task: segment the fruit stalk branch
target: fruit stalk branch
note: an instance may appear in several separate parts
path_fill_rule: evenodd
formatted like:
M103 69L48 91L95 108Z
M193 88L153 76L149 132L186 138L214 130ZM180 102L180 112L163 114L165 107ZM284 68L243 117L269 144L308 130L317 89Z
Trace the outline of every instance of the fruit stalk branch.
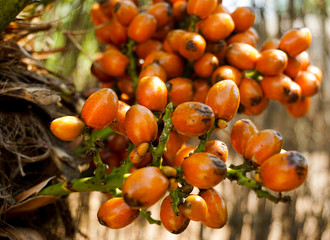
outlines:
M47 187L38 193L38 195L43 195L64 196L74 192L88 192L93 191L106 192L110 192L122 187L124 182L124 175L129 171L133 164L129 161L128 156L123 162L123 163L120 167L115 169L109 174L105 176L104 182L99 182L96 176L92 177L83 178L77 179L70 181L66 181L62 183L55 184Z
M164 128L159 138L159 142L157 146L158 147L153 147L151 151L153 158L152 166L160 167L162 163L161 158L162 160L162 156L166 150L166 145L168 141L173 125L171 117L171 113L173 110L173 104L170 102L167 106L165 112L164 117L163 115Z
M203 152L205 152L205 146L209 138L213 131L216 127L216 124L213 124L212 128L204 135L201 136L202 139L201 139L199 144L195 150L194 153Z
M155 219L151 217L151 212L143 209L140 209L140 215L144 216L150 224L154 224L161 225L161 221L159 220L155 220Z
M243 164L244 165L236 166L231 166L227 168L227 171L226 178L231 181L237 181L238 184L249 188L255 192L258 198L265 198L275 203L282 202L290 202L290 197L286 196L281 196L277 197L273 195L267 191L262 189L262 185L258 182L254 180L247 177L246 178L246 173L252 171L254 167Z
M128 73L132 78L135 88L137 87L139 79L138 76L136 69L136 59L133 52L133 48L135 44L134 40L130 39L129 40L126 46L127 48L127 52L126 54L129 59L129 64L127 69Z
M90 128L86 128L84 131L83 136L84 136L84 140L87 144L88 148L88 153L86 154L93 156L93 160L96 167L95 174L95 178L96 184L105 184L106 171L107 167L106 166L102 161L99 154L99 149L97 145L96 146L97 142L102 141L98 138L94 140L92 136L91 135L91 130Z
M152 0L138 0L138 6L140 11L144 11L148 9L152 4Z

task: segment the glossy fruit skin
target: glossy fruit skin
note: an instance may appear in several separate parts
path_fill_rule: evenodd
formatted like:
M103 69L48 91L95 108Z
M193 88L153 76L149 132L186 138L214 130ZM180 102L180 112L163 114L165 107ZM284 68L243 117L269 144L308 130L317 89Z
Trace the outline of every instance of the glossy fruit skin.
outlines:
M279 153L269 158L261 165L260 170L260 175L264 186L274 191L283 192L290 191L300 186L305 180L307 175L308 169L308 165L307 161L304 156L300 153L296 151L288 151L283 153Z
M138 146L142 143L147 142L151 142L156 139L158 128L157 122L154 116L151 111L147 108L141 105L134 105L127 111L125 119L125 127L127 135L133 143L134 145Z
M241 112L249 116L255 116L260 114L267 108L269 101L269 99L267 97L263 96L259 104L255 106L248 106L240 105L243 106L244 110L245 111Z
M110 38L112 43L116 44L117 46L121 44L126 43L128 40L127 27L124 26L118 22L116 18L112 18L110 21L110 24L104 27L108 27L109 35Z
M178 150L175 156L174 161L169 163L167 161L166 163L171 166L174 167L176 167L181 166L183 162L187 157L193 153L196 148L192 146L184 146Z
M313 73L316 77L320 84L321 84L323 76L322 72L320 68L314 65L309 65L307 69L307 71Z
M245 43L231 43L233 44L229 45L226 54L226 58L230 65L231 65L241 70L251 70L255 68L257 60L259 59L260 55L259 51L250 45Z
M105 83L114 82L115 80L114 78L107 73L106 72L103 68L101 64L102 64L101 62L102 54L100 54L98 58L95 59L91 67L91 73L96 77L99 82Z
M186 32L183 36L181 41L180 42L179 51L180 55L187 59L191 60L195 60L199 58L204 54L206 46L206 42L205 40L200 34L192 32Z
M292 104L286 105L286 109L288 113L292 116L296 118L300 118L305 116L309 110L310 109L311 101L310 97L303 97L296 102Z
M206 97L208 92L210 88L209 82L206 80L202 79L198 79L193 81L194 93L192 100L193 101L198 102L205 103Z
M109 127L113 130L118 134L122 135L126 135L125 124L125 117L127 112L130 107L129 105L122 101L118 101L118 110L114 120L110 123Z
M172 29L167 35L163 43L163 48L168 52L177 53L179 50L180 42L182 41L182 37L185 33L186 35L186 31L181 29Z
M136 53L138 57L143 59L147 57L150 53L154 51L161 50L162 48L162 44L160 41L152 39L149 39L149 40L142 42L138 44L137 43L136 49Z
M161 199L166 192L169 185L169 181L162 173L159 168L155 167L145 167L137 170L132 173L125 181L122 188L122 191L125 202L131 207L135 209L147 208L151 206Z
M81 111L81 118L85 123L89 127L97 129L102 129L110 124L114 119L117 113L118 109L118 98L116 94L113 90L108 88L104 88L90 95L84 104Z
M247 30L254 25L255 15L252 9L248 7L237 7L235 11L231 14L231 16L234 22L235 26L234 32L242 32Z
M222 40L215 43L208 42L206 47L206 51L212 53L218 58L219 64L220 65L222 65L227 64L225 58L226 53L227 49L227 45L228 46L225 40Z
M244 157L246 160L250 160L257 166L259 166L263 164L263 162L273 155L279 153L281 150L283 146L283 139L281 135L276 131L272 129L268 129L260 131L252 136L247 142L244 149Z
M234 22L229 14L225 13L218 13L214 14L211 14L209 17L202 21L201 27L200 29L202 34L205 38L208 41L212 42L216 42L222 40L226 38L231 34L235 27Z
M143 68L147 65L153 62L156 62L160 64L166 70L167 76L171 78L179 76L183 73L184 69L184 63L181 57L175 54L167 52L161 51L154 51L151 53L146 57L142 67Z
M218 68L219 62L217 58L214 54L210 53L205 53L204 55L194 62L193 69L194 67L194 72L199 76L205 78L211 77L212 73L213 75L214 70Z
M154 33L155 33L157 26L157 21L155 17L148 13L144 12L142 12L135 16L131 22L128 27L128 36L138 43L146 41L151 38Z
M218 229L222 227L226 224L228 216L227 209L227 207L224 199L215 189L211 188L206 190L202 190L199 194L205 201L208 209L207 214L205 218L202 222L205 226Z
M193 84L191 80L187 78L178 77L172 79L168 81L167 85L169 85L169 89L168 94L169 98L169 102L172 102L174 106L177 106L182 103L187 102L192 100L194 92L193 91Z
M269 49L271 50L266 50L261 52L256 64L256 69L260 72L265 75L274 75L282 73L286 67L287 66L288 58L285 52L275 49Z
M163 155L164 161L164 165L174 166L172 164L174 163L175 157L177 153L184 143L184 141L181 134L180 134L174 129L172 129L171 133L170 133L168 141L166 144L166 151Z
M184 20L187 15L186 11L187 7L187 2L185 1L177 1L173 3L172 8L173 12L173 16L176 21L184 21Z
M280 40L279 48L284 51L289 55L292 57L296 56L307 49L310 45L312 40L312 36L310 31L308 28L304 27L305 28L301 28L291 29L284 33Z
M109 21L109 18L103 13L101 4L97 3L94 3L92 6L90 14L91 18L91 20L94 26L97 26L105 23Z
M123 150L125 151L129 144L129 138L125 135L115 134L111 136L107 139L107 145L108 149L112 152L122 152Z
M113 15L118 21L120 23L124 26L128 26L136 15L138 15L139 11L138 8L133 2L124 0L125 1L117 1L114 5L112 9L112 13Z
M82 132L82 131L85 126L84 122L77 117L73 116L66 116L58 118L57 118L52 121L50 125L50 129L53 134L60 139L64 141L71 141L78 137Z
M258 105L261 101L263 97L263 91L259 83L256 81L250 78L244 77L239 86L240 96L240 102L245 106L254 106Z
M314 95L318 92L320 87L320 83L317 78L313 73L306 71L300 71L297 75L294 80L301 88L301 95L303 96L307 96L309 97Z
M310 64L310 59L309 55L307 51L304 51L302 52L298 55L297 56L301 64L301 70L307 70L307 69Z
M242 78L243 80L243 75L241 71L234 67L229 65L222 65L213 72L211 80L212 82L212 84L214 84L220 81L225 80L233 80L236 84L238 86L240 85Z
M251 34L247 31L245 31L243 32L237 33L231 36L227 39L227 44L229 45L233 43L245 43L250 45L255 48L256 48L257 42L256 37Z
M216 7L213 11L212 13L228 13L228 14L230 13L228 9L224 6L223 7L222 1L218 1L218 3Z
M269 76L265 76L261 82L261 86L263 90L265 96L270 99L276 100L282 103L292 103L297 101L300 97L301 93L298 92L300 91L296 91L296 85L292 85L293 81L287 76L283 74L277 74L279 75Z
M184 135L192 137L195 136L200 136L207 133L213 125L215 120L214 114L212 108L202 103L196 102L186 102L176 106L178 107L174 110L172 118L173 124L177 131Z
M261 48L261 51L272 49L278 49L279 47L280 39L274 38L272 39L270 39L264 42Z
M104 69L110 76L119 77L124 76L126 68L126 66L129 64L129 60L126 55L122 54L120 51L114 50L110 50L106 52L105 52L101 60L101 64Z
M212 154L205 152L200 152L198 153L194 153L184 160L182 165L183 173L188 183L192 185L201 189L207 189L215 186L222 181L225 177L227 171L225 163L216 156Z
M166 2L159 2L154 4L147 9L147 13L148 13L154 16L157 21L157 28L159 28L163 27L169 23L171 21L172 17L172 8L170 4Z
M173 234L179 234L181 233L187 228L190 221L181 211L178 217L176 215L173 210L171 205L173 202L172 198L168 195L162 202L160 209L160 217L162 224L165 228L168 231Z
M194 194L191 194L185 199L184 203L178 205L179 210L188 218L191 220L196 221L201 221L205 219L207 212L207 205L204 199L198 195Z
M129 205L127 205L122 197L116 197L118 198L113 198L103 203L98 211L97 215L99 223L101 224L112 229L117 229L122 228L128 225L134 221L139 215L139 210L137 210L131 209Z
M231 144L235 151L240 154L243 155L246 144L249 139L258 132L258 129L250 119L241 119L236 122L232 128L230 137L231 139Z
M141 79L144 77L156 77L160 78L163 82L166 82L167 80L167 74L165 69L160 64L156 62L153 62L147 65L141 70L139 75L139 79Z
M239 90L235 82L231 80L223 80L213 85L210 89L207 95L205 103L211 107L214 113L216 118L222 119L228 122L233 118L236 113L239 106L240 98L239 94Z
M217 5L217 0L188 0L187 5L187 12L188 14L197 16L203 19L207 18L215 9Z
M120 95L121 100L126 102L126 103L130 104L132 103L128 101L132 99L133 99L135 95L135 87L132 78L128 75L129 76L124 76L117 79L117 85L118 89L121 93L121 97ZM126 95L126 98L123 98L123 95Z
M289 56L288 58L288 62L286 68L284 70L284 74L285 74L291 78L294 79L302 68L301 64L299 60L298 56L292 57Z
M154 76L155 77L145 77L139 80L138 87L137 85L136 92L136 98L138 103L148 108L149 110L163 112L165 109L167 102L167 97L168 95L166 86L164 82L159 78Z
M219 140L208 140L206 143L205 147L205 151L209 153L213 154L219 158L225 163L227 161L228 157L228 149L227 145L223 142Z

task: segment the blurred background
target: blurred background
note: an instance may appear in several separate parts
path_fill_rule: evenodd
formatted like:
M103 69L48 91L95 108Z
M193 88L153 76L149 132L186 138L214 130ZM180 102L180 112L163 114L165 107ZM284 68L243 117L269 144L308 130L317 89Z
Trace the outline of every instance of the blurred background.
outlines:
M253 117L237 114L227 129L211 137L221 139L230 146L229 132L233 123L238 119L251 118L259 129L272 128L281 133L284 140L284 149L301 151L309 161L309 173L304 185L286 195L292 196L292 202L288 204L281 203L277 204L256 197L255 193L228 181L221 182L217 188L227 201L229 220L226 226L218 230L203 227L200 223L192 222L186 230L178 236L168 233L164 228L149 224L141 217L131 225L121 230L110 230L100 225L97 220L96 213L102 202L106 200L106 196L100 193L75 193L37 211L37 220L30 223L30 228L41 228L47 239L185 239L193 240L200 239L236 240L261 239L281 240L298 239L330 239L330 204L329 181L330 165L329 161L330 145L330 88L329 84L330 64L329 52L330 48L330 20L329 16L330 0L224 0L222 4L232 12L239 6L250 6L254 9L256 17L254 26L260 36L258 47L267 39L281 37L285 31L291 28L306 26L311 30L313 38L311 46L308 51L312 64L320 67L323 72L323 80L320 92L312 98L311 108L305 118L295 119L288 115L284 107L272 101L261 115ZM100 45L95 38L89 12L94 0L56 0L43 16L41 22L51 22L56 26L49 31L38 33L33 40L35 49L47 49L65 48L62 52L53 54L43 61L46 68L71 80L79 92L98 86L90 71L92 60L104 46ZM244 160L231 149L228 163L240 164ZM158 205L150 209L154 218L159 218Z

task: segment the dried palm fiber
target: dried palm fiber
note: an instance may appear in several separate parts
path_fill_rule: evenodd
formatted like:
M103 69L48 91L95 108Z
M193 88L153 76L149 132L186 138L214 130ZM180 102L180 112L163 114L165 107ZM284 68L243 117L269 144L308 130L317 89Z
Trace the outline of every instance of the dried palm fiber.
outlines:
M10 205L15 203L13 196L45 178L55 174L63 175L67 179L78 177L77 160L67 153L67 148L65 144L54 137L49 130L49 125L51 120L57 117L67 115L77 115L77 111L76 107L80 99L73 86L66 80L55 74L49 72L40 66L25 49L10 38L5 40L6 37L2 36L0 43L0 214Z

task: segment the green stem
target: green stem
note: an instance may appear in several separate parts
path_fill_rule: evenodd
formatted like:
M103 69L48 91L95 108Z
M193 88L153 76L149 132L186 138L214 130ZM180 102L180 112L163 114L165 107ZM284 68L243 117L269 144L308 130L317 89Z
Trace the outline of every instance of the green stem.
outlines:
M87 192L94 191L107 192L111 192L117 189L122 187L124 182L124 175L129 172L133 164L127 157L119 168L115 168L111 173L105 176L103 181L100 181L100 177L96 176L95 177L91 177L76 179L69 181L52 185L45 188L37 194L39 195L44 195L63 196L67 195L73 192ZM128 154L133 149L134 145L130 145L127 150Z
M205 152L205 146L209 138L209 137L213 131L216 127L216 124L213 124L212 128L204 135L203 134L203 138L204 139L200 140L200 142L198 146L195 150L194 153L203 152Z
M148 9L152 4L152 0L138 0L138 6L140 11L144 11Z
M255 70L249 70L251 71L246 71L245 73L245 77L251 78L257 81L258 82L262 81L263 77L263 76L259 71Z
M171 204L173 210L176 215L179 216L180 212L178 208L178 205L181 203L183 203L185 197L187 197L186 194L183 193L178 189L175 190L170 192L170 197L171 197L173 202Z
M162 163L162 156L163 154L166 150L166 145L168 141L173 125L171 117L171 113L173 110L173 104L169 103L166 108L164 116L163 115L164 128L159 138L159 142L157 146L158 147L153 147L151 151L152 152L153 160L152 165L154 166L161 167Z
M127 56L129 59L128 73L132 78L135 88L137 87L139 79L136 68L136 59L133 52L133 48L135 44L134 40L130 39L129 40L126 46L127 46Z
M161 221L160 220L156 220L151 217L151 212L143 209L140 209L140 215L144 216L150 224L154 224L161 225Z
M290 197L285 196L283 197L281 196L277 197L273 195L267 191L262 189L262 185L258 182L254 180L247 177L246 176L246 172L248 172L252 171L250 165L247 169L244 167L244 163L243 165L234 167L231 167L227 168L227 171L226 178L230 180L231 181L237 181L238 184L249 188L255 192L258 198L265 198L275 203L282 202L289 202L291 201Z
M108 138L110 136L115 134L115 133L110 127L106 127L106 128L93 132L91 135L92 142L95 142L97 138L104 140Z
M109 175L107 176L106 176L104 184L100 184L97 178L95 177L90 177L78 179L75 179L71 181L67 181L62 183L55 184L47 187L38 193L38 195L43 195L64 196L74 192L87 192L96 191L105 192L109 192L114 189L121 187L123 183L123 179L118 176L114 175Z
M194 15L190 15L189 20L189 28L188 28L190 32L195 32L196 23L201 19L199 17Z
M96 156L94 156L94 163L96 167L95 174L96 185L97 184L101 184L101 185L105 183L106 179L106 171L107 167L106 164L103 163L100 157L100 155L98 149L96 149Z

